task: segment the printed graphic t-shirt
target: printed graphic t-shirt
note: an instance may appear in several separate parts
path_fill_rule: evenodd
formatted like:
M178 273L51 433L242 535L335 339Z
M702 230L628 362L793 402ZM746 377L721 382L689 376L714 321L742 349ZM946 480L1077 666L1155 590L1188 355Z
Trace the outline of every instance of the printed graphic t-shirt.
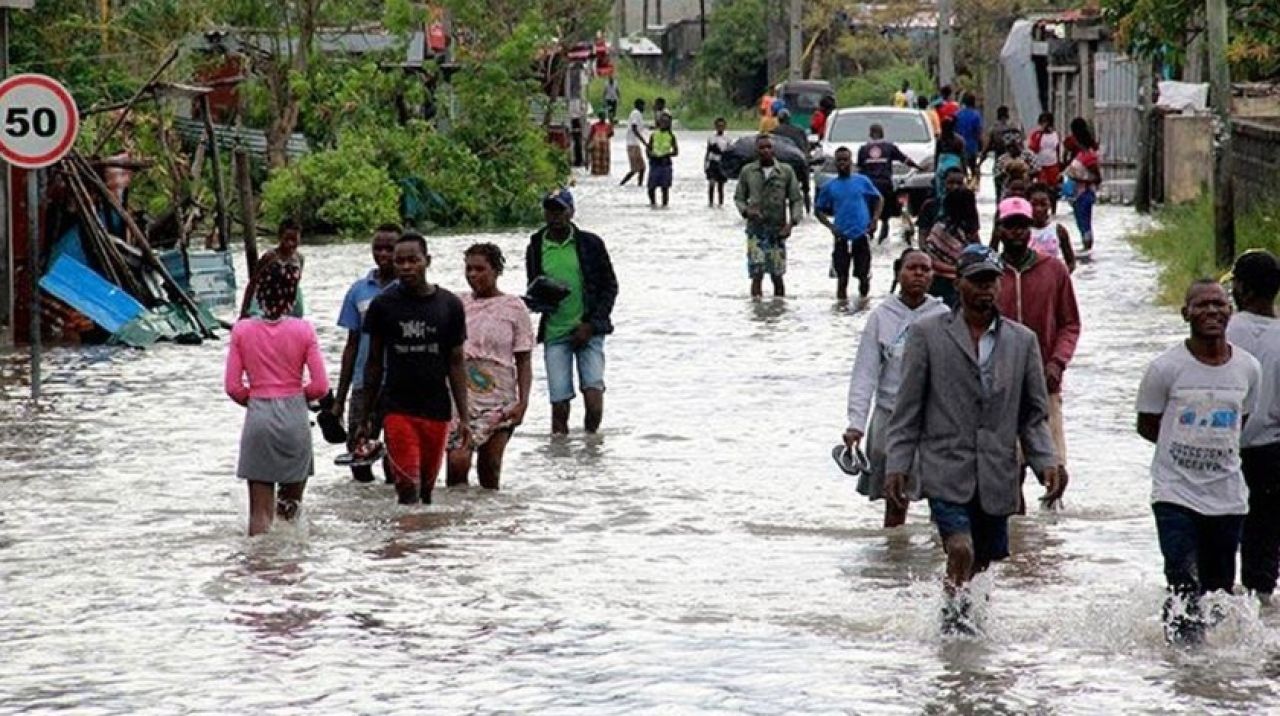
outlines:
M1153 485L1152 502L1167 502L1183 506L1205 515L1247 514L1248 510L1248 491L1242 475L1239 449L1243 417L1253 412L1261 375L1258 360L1234 344L1232 358L1222 366L1206 365L1195 358L1184 344L1179 344L1156 358L1149 367L1140 385L1136 406L1139 413L1162 414L1159 436L1151 468Z
M463 305L455 295L437 286L430 295L421 296L398 283L386 289L373 300L365 314L363 332L382 337L385 354L383 405L387 413L400 413L433 420L448 421L451 416L451 401L447 380L452 349L464 344L466 337L466 320Z
M907 158L896 144L885 140L872 140L859 148L856 163L860 173L868 178L877 185L892 185L893 177L893 162L906 162Z

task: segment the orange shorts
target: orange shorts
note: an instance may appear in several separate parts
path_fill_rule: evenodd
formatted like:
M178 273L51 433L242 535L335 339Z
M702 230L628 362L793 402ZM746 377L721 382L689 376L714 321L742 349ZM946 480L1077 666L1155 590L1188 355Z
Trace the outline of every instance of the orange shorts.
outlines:
M430 492L442 467L448 433L449 421L439 421L398 413L391 413L384 418L383 427L390 466L399 490L418 489L425 480L425 492Z

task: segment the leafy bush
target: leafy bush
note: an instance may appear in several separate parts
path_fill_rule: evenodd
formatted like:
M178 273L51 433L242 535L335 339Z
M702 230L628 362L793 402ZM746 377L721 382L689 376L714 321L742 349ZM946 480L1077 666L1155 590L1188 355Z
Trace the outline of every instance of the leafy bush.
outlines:
M752 104L760 95L768 83L767 72L766 0L728 0L717 4L711 17L710 30L698 56L699 71L719 84L735 104L744 106Z
M837 104L841 107L846 107L890 104L893 96L901 87L903 81L909 81L917 95L931 95L934 90L933 82L927 70L920 65L903 63L868 72L864 74L847 80L837 88Z
M528 74L528 58L535 56L543 38L541 26L536 20L526 20L516 27L507 40L496 48L487 61L475 63L454 78L456 93L463 112L449 138L468 149L479 162L478 182L483 189L488 223L506 225L534 223L539 219L540 196L564 183L569 174L566 155L546 141L542 128L529 121L529 99L540 91L537 84Z
M546 142L544 130L530 119L530 99L542 92L531 74L531 60L547 42L544 22L532 15L502 34L502 41L486 50L483 56L465 59L452 81L459 113L447 135L422 120L402 121L397 103L414 108L424 99L421 81L398 72L384 72L373 61L330 62L296 84L304 98L301 127L323 150L275 172L263 189L264 217L269 221L292 215L306 225L348 233L365 231L380 221L397 218L420 229L532 224L540 219L540 197L564 183L569 174L565 153Z
M323 231L347 234L363 232L380 223L399 219L399 188L375 158L367 146L354 142L348 145L308 155L297 162L277 170L264 185L262 191L262 212L266 223L275 224L287 217L295 219L307 227Z

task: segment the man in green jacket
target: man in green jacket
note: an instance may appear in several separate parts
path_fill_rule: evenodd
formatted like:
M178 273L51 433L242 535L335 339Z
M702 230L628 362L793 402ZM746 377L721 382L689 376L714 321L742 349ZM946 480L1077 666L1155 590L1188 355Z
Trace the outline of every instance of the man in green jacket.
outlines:
M772 138L761 134L757 139L758 161L748 164L741 170L735 196L735 204L747 223L747 261L753 299L762 297L762 278L767 272L771 279L775 297L785 296L783 277L786 269L786 240L803 215L804 205L799 183L793 171L788 165L775 161Z

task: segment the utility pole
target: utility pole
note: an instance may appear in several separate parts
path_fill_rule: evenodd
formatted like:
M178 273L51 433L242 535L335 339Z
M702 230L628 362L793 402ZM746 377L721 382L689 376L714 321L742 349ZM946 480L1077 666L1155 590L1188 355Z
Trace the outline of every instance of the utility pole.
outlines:
M801 65L803 48L802 27L802 0L791 0L790 4L789 19L790 34L789 41L789 67L788 80L795 81L802 79Z
M1208 40L1211 95L1215 115L1214 128L1213 157L1214 182L1213 187L1215 254L1218 266L1229 266L1234 259L1235 251L1234 203L1231 170L1231 82L1227 54L1228 33L1226 0L1206 0L1206 20Z
M954 39L951 26L952 10L952 0L938 0L938 82L939 88L944 85L952 84L954 80Z
M642 0L642 14L640 26L640 31L643 36L648 36L649 0Z
M706 22L706 0L699 0L699 23L700 39L705 42L706 36L706 31L707 27Z

